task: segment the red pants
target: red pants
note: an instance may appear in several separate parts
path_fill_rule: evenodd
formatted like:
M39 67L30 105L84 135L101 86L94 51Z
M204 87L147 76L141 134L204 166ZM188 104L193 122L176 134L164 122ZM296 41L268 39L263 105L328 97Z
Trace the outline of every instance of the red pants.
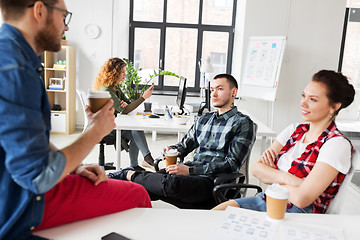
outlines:
M136 207L151 208L151 201L145 189L140 185L130 182L110 179L106 182L101 183L97 186L91 181L86 178L74 174L68 176L45 194L45 208L42 223L35 229L38 230L48 228L80 220L117 212Z

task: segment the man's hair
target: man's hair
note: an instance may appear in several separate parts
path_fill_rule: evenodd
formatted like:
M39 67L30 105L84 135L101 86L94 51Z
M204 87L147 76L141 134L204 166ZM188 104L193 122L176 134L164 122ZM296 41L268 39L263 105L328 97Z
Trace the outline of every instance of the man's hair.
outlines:
M21 18L24 14L29 5L33 4L38 1L30 0L0 0L0 7L2 16L4 21L15 20ZM41 1L50 5L54 5L59 1L57 0L43 0ZM48 10L52 11L52 8Z
M219 74L214 77L214 79L225 78L229 84L231 89L235 87L236 88L238 89L238 84L236 80L232 75L224 73L225 74Z

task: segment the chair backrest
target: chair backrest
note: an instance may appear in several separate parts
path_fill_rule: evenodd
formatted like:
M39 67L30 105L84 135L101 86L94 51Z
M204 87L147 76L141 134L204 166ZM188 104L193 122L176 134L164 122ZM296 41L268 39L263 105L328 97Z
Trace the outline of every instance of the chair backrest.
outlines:
M247 158L244 163L241 167L239 172L245 176L245 180L244 183L247 184L249 183L249 164L250 160L251 152L250 152ZM242 188L244 189L240 189L239 194L240 192L241 197L245 197L247 193L247 188ZM253 125L254 129L254 134L256 138L256 135L258 127L256 123L254 121Z
M81 89L77 89L76 92L79 98L79 100L82 106L84 117L84 125L83 132L85 131L88 125L88 119L87 119L85 110L87 103L86 105L87 97L85 91Z
M330 205L326 212L328 214L337 214L360 215L360 209L358 206L360 202L360 154L356 149L352 157L352 162L351 167L342 184L337 194L330 204Z
M248 156L243 165L242 165L240 169L240 173L242 173L245 177L245 182L243 183L248 183L249 179L249 166L251 151ZM257 132L258 127L256 123L253 123L254 133L255 137Z

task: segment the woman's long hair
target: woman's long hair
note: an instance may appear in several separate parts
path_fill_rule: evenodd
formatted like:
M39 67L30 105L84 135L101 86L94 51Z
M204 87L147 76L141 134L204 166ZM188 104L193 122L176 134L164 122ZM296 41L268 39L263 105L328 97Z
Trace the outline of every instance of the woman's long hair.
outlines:
M118 83L121 72L121 70L125 65L126 67L126 63L124 60L114 57L116 58L111 58L105 62L105 64L101 67L100 71L97 76L94 86L94 89L97 90L104 86L106 87L110 86L111 87L115 87Z

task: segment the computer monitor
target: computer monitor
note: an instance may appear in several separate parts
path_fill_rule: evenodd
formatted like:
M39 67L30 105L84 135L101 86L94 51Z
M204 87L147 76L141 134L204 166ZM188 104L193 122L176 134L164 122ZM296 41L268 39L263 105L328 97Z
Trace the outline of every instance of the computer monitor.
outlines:
M176 102L181 112L179 113L182 114L184 113L184 106L186 95L186 78L185 78L181 76L180 78L179 85L178 93L177 97Z
M207 111L211 111L210 108L211 110L211 105L210 101L211 95L210 87L210 83L208 80L208 83L206 87L205 88L205 102L203 106L201 106L198 112L199 117L201 115L202 115L204 110L207 109L209 110Z

